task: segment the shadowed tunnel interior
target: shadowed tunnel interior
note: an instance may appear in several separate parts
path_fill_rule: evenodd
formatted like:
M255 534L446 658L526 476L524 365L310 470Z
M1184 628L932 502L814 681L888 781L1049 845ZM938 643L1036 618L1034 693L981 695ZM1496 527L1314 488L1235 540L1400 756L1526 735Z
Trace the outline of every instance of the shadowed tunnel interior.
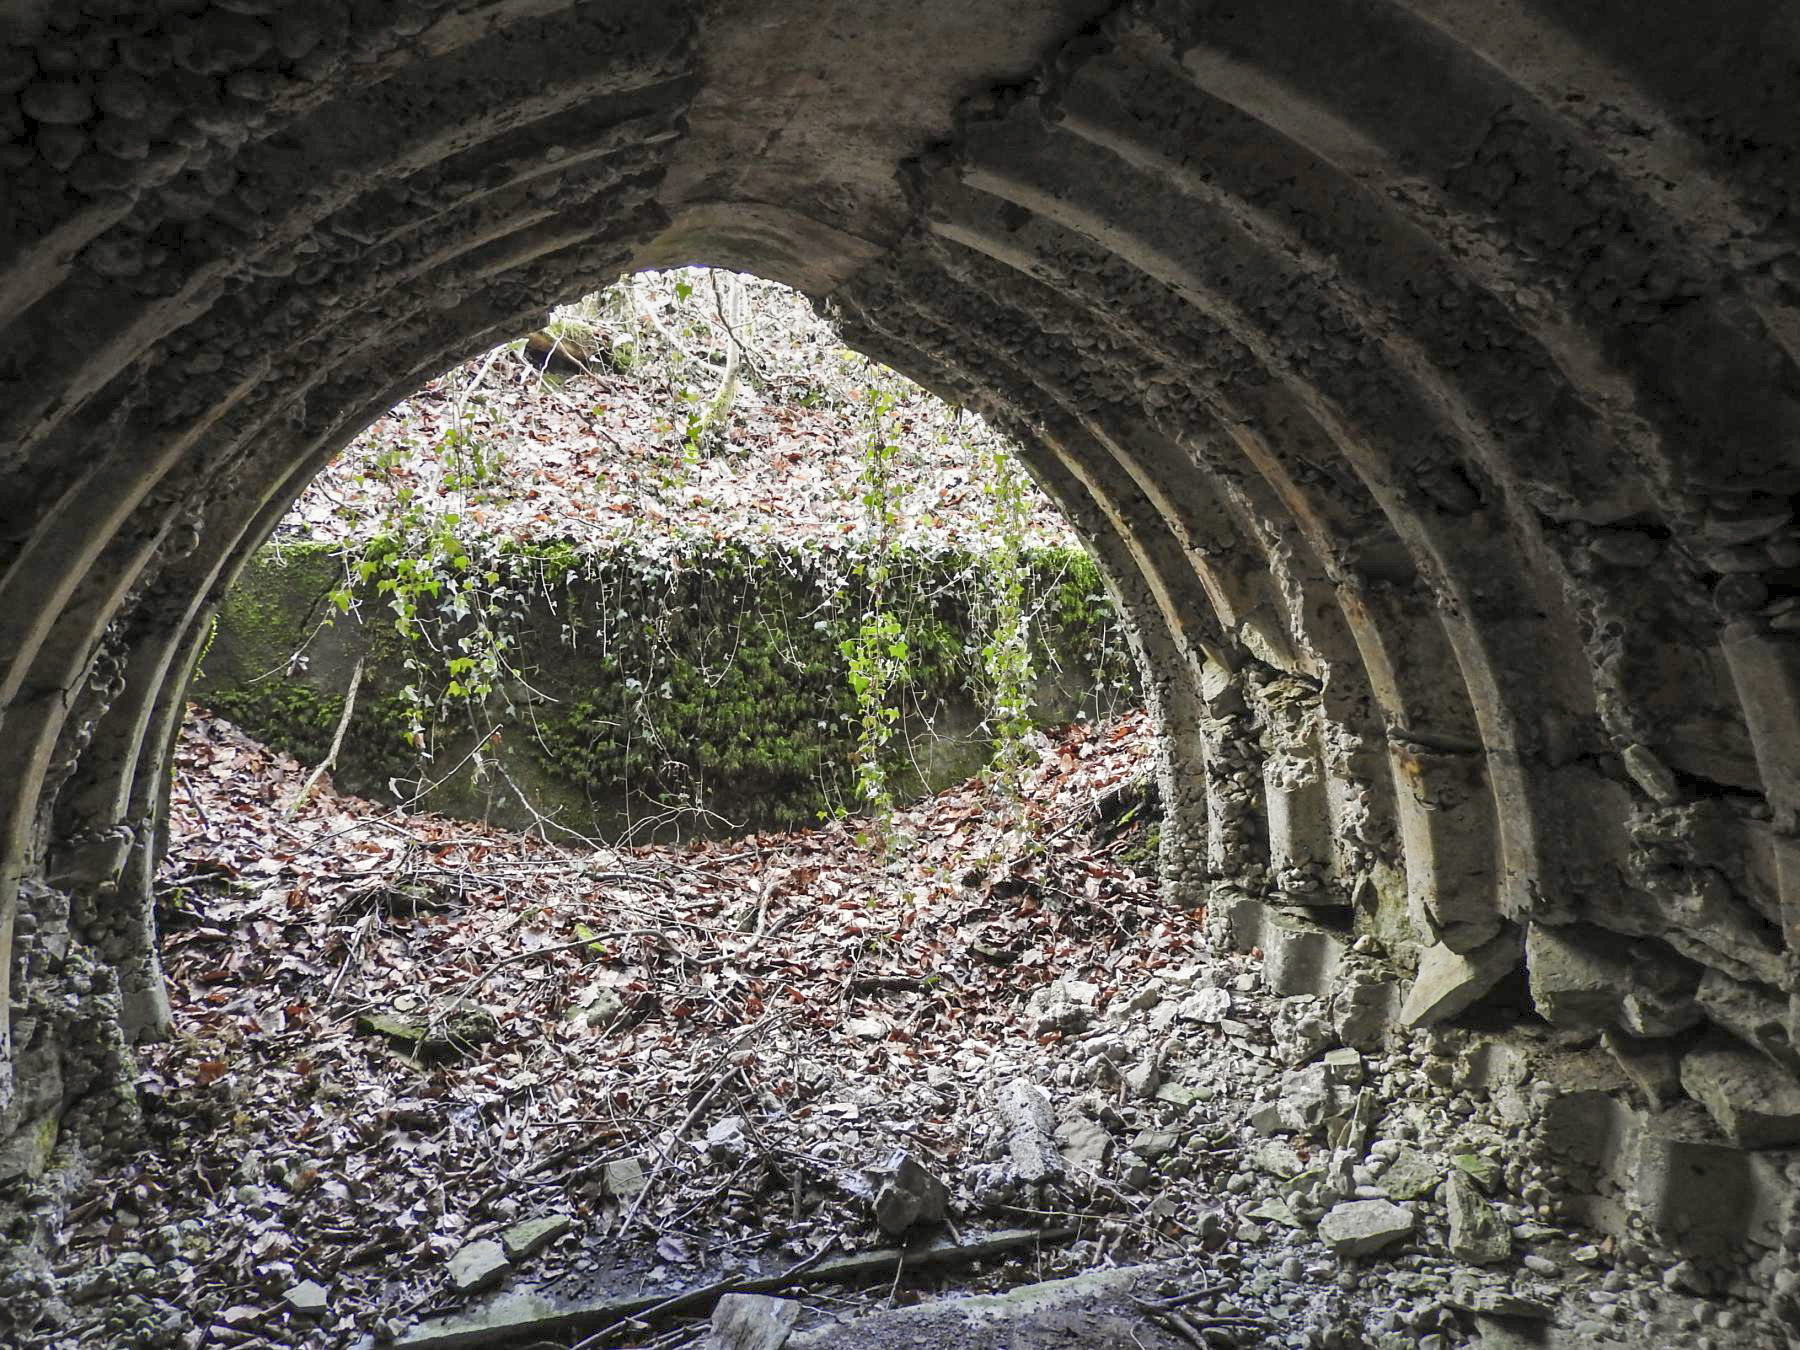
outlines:
M399 396L627 269L703 262L758 272L828 301L855 346L1008 428L1095 554L1127 616L1160 726L1167 901L1208 907L1226 939L1265 950L1272 984L1342 995L1345 1013L1426 1027L1519 984L1552 1025L1600 1027L1669 1067L1695 1121L1742 1149L1800 1144L1800 534L1792 511L1800 482L1800 10L1776 0L1700 5L1604 0L1200 0L747 4L542 0L173 0L155 5L7 0L0 12L0 1146L46 1135L101 1156L132 1130L130 1044L167 1026L149 902L174 731L212 606L312 473Z

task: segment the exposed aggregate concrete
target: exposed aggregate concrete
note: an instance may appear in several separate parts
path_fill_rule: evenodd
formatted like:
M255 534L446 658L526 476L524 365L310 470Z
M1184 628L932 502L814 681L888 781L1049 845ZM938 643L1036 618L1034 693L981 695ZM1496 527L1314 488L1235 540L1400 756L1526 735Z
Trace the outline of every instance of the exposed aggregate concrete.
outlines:
M707 261L754 269L827 297L860 347L1019 431L1035 472L1089 541L1133 627L1163 745L1164 873L1171 904L1207 904L1239 947L1261 947L1280 991L1328 999L1335 1028L1463 1022L1521 998L1558 1034L1606 1034L1583 1069L1602 1152L1539 1165L1546 1196L1574 1177L1620 1191L1592 1220L1625 1242L1630 1218L1755 1253L1768 1306L1794 1315L1792 1187L1764 1150L1800 1136L1800 526L1800 160L1791 123L1800 34L1781 0L1729 7L1412 0L1319 5L1312 0L878 4L223 0L12 2L0 15L0 1012L0 1149L13 1253L51 1241L56 1186L133 1129L128 1042L167 1027L148 908L171 735L212 604L312 471L392 400L453 360L533 326L547 308L634 266ZM1701 1150L1746 1199L1687 1225Z

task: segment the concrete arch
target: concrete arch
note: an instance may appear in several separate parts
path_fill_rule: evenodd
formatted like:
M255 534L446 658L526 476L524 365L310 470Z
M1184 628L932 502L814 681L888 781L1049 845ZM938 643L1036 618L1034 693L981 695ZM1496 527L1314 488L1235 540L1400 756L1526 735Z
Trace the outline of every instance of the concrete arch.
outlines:
M861 347L1016 429L1037 474L1091 541L1128 616L1162 725L1168 892L1255 925L1255 906L1334 911L1343 939L1372 934L1405 975L1521 960L1545 1010L1556 979L1620 979L1594 932L1637 940L1685 991L1667 1025L1733 1027L1726 1005L1780 1010L1742 1049L1785 1092L1800 1087L1800 769L1800 158L1790 120L1800 29L1781 0L1744 0L1715 15L1687 5L1456 0L1105 0L716 4L693 0L182 0L157 6L0 0L0 966L0 1142L66 1110L69 1137L103 1145L129 1126L124 1044L164 1022L148 906L170 738L208 608L313 471L389 403L458 357L529 327L545 309L630 268L705 261L762 272L835 304ZM1413 1022L1443 1015L1464 991L1408 1007ZM1623 983L1616 1025L1649 1033ZM48 1011L71 991L84 1012L74 1025Z

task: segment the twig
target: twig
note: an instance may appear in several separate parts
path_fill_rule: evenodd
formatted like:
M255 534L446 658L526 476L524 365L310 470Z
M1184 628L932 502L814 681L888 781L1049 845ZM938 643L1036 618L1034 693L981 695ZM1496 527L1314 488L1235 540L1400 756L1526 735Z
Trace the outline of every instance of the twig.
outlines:
M521 950L495 961L475 976L464 988L458 997L467 998L490 977L510 965L538 957L576 949L607 941L637 936L667 937L663 929L634 928L596 933L568 942Z
M178 777L185 794L198 817L203 828L210 828L211 823L186 773L178 773Z
M1207 1350L1207 1344L1199 1332L1182 1313L1174 1310L1146 1310L1146 1315L1158 1324L1175 1333L1198 1350Z
M296 815L324 774L335 766L354 711L357 696L364 669L364 658L359 656L353 668L342 711L326 756L313 771L288 804L284 814L289 819Z
M928 1246L916 1249L893 1248L854 1254L817 1268L835 1243L831 1242L777 1275L760 1277L730 1276L695 1290L671 1296L638 1312L622 1315L573 1345L569 1350L593 1350L606 1339L631 1326L641 1326L653 1318L681 1312L733 1292L768 1292L812 1282L839 1283L886 1274L891 1262L909 1262L916 1268L985 1260L1026 1245L1036 1246L1063 1241L1074 1235L1072 1227L1041 1230L1009 1231L963 1246Z

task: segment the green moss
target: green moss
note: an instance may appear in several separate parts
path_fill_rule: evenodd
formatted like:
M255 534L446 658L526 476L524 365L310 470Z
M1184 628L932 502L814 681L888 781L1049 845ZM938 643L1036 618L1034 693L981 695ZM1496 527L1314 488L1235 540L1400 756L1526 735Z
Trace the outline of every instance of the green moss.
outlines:
M316 762L324 757L342 709L342 697L319 691L300 681L281 679L246 685L215 687L206 694L212 708L261 740L306 762Z
M430 642L411 644L394 631L385 598L364 586L358 613L314 632L342 575L335 558L292 554L258 560L226 603L204 693L222 712L306 762L323 758L357 657L366 670L337 780L346 789L384 795L387 779L418 776L420 758L406 740L410 723L425 708L431 772L443 773L501 725L504 740L483 750L544 809L562 809L579 828L612 831L650 815L697 806L753 828L806 826L850 799L857 711L840 649L870 603L863 580L836 555L712 543L665 555L583 555L568 543L500 546L490 561L515 596L507 618L524 679L507 682L481 705L445 697L444 660L463 630L446 614L420 614ZM908 637L907 679L896 694L906 719L886 767L899 795L906 796L978 768L986 752L975 736L982 705L982 559L906 552L892 559L888 602ZM1047 550L1028 558L1028 610L1039 614L1033 635L1038 669L1116 658L1113 621L1093 565L1077 550ZM493 803L497 775L481 781L466 767L427 801L444 809L479 816ZM937 780L923 784L913 762L927 717L944 708L952 741L919 756ZM304 642L309 659L289 669L288 655Z

